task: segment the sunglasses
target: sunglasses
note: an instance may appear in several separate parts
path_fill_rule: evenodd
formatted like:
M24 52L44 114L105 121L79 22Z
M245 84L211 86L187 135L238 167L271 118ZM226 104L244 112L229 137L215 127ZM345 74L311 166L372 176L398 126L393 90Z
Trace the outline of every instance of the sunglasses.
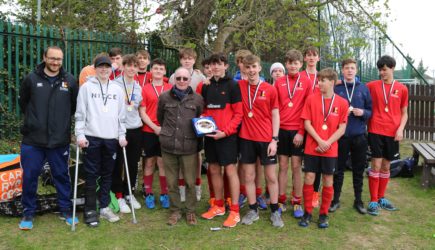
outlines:
M187 81L190 79L187 77L178 77L174 78L178 81L184 80L182 81Z

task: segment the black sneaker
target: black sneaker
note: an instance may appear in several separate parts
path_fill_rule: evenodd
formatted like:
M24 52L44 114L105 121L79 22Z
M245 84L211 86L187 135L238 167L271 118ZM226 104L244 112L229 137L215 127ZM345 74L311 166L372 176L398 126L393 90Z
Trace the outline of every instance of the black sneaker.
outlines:
M329 227L329 223L328 221L329 217L327 215L321 214L320 216L319 214L318 227L321 228L327 228Z
M363 215L367 214L367 210L365 209L362 201L354 201L354 205L353 206L356 210L359 213Z
M333 213L334 212L339 208L340 208L340 204L339 200L338 202L335 202L333 201L330 206L328 210L328 211Z
M308 213L305 211L303 216L299 222L299 226L304 227L308 227L312 219L312 215Z
M84 219L86 224L91 227L97 227L99 224L99 218L98 213L94 210L88 210L90 211L85 211L84 215Z

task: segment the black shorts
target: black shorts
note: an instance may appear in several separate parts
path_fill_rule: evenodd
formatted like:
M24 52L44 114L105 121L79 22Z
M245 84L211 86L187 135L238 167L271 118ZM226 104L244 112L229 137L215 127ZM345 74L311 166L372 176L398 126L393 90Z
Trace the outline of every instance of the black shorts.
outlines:
M248 140L241 138L239 138L239 146L240 154L239 159L241 163L248 164L252 164L256 163L258 157L260 160L261 164L265 166L268 165L273 165L277 163L277 159L276 155L272 156L267 156L267 151L269 143L267 142L260 142Z
M391 137L377 134L369 133L368 136L368 140L371 151L371 157L374 158L384 158L390 161L395 160L399 155L399 142L394 140L394 137Z
M158 156L159 157L161 157L161 148L159 140L159 138L156 134L148 132L143 132L142 134L143 142L142 147L143 145L143 154L142 156L146 158Z
M337 157L326 157L310 155L305 155L304 158L304 162L303 171L306 172L312 172L318 174L320 174L333 175L335 171L337 164Z
M238 149L237 142L237 135L233 135L217 140L213 140L215 139L209 137L205 137L204 141L205 161L208 163L217 163L221 166L226 166L230 164L236 164L237 162Z
M288 130L280 129L279 131L279 135L278 150L277 148L278 155L295 156L302 156L304 155L304 151L305 139L304 139L303 143L300 147L296 147L293 143L293 140L298 131L296 130Z

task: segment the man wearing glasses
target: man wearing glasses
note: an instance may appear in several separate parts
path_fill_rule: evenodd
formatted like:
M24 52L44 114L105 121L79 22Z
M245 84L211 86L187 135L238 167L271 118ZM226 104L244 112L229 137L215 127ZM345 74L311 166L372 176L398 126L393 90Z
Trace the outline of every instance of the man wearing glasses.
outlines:
M203 111L203 100L201 96L195 93L189 85L191 80L190 72L184 68L178 68L174 74L175 84L171 90L162 93L159 98L157 113L157 119L161 126L159 137L160 141L162 157L166 175L169 192L171 214L168 220L169 225L175 225L181 218L182 206L178 185L180 169L185 179L186 187L186 197L185 206L187 223L190 225L196 225L197 221L195 213L196 205L195 183L196 173L196 167L198 163L197 152L197 145L198 141L195 135L192 124L192 119L200 116Z
M24 116L24 121L21 131L23 135L21 147L21 162L23 170L23 182L22 203L24 208L23 217L18 227L23 230L29 230L33 228L33 220L37 207L36 203L38 180L45 158L49 162L54 183L57 190L60 218L70 225L78 222L77 218L72 218L71 211L72 205L70 199L71 187L68 169L69 149L71 126L71 115L75 113L78 90L78 84L76 79L62 68L63 52L59 47L53 46L44 50L43 61L35 70L26 76L21 84L19 93L20 95L19 104Z

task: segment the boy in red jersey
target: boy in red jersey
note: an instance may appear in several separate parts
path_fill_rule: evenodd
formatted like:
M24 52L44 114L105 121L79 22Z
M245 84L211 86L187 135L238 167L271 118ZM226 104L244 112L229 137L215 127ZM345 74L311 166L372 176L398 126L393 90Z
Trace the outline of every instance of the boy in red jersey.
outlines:
M276 89L271 85L260 80L259 74L261 71L260 58L254 55L248 55L243 61L248 80L240 80L239 83L242 99L243 107L243 116L241 128L239 133L240 141L240 162L244 168L245 176L246 191L248 196L249 212L242 219L242 224L250 225L259 218L258 206L256 196L255 180L256 166L257 159L260 159L260 163L264 166L264 174L266 178L271 201L271 215L270 219L273 226L280 227L284 226L278 207L278 184L275 170L277 161L276 156L279 126L279 107Z
M305 147L304 170L305 174L303 192L305 212L299 223L300 227L307 227L311 221L313 208L312 201L314 190L313 184L316 175L321 173L323 178L322 201L320 208L318 224L319 228L326 228L329 226L328 219L328 210L333 197L333 176L337 162L338 152L338 140L345 132L348 115L348 104L346 100L334 93L334 86L337 81L337 73L330 67L319 72L319 88L320 92L309 96L307 99L301 116L304 121L305 129L308 134Z
M394 159L399 150L399 143L403 138L403 133L408 117L407 111L408 103L408 90L405 85L394 80L394 71L396 62L393 57L385 55L378 60L377 65L381 79L368 83L367 86L372 97L373 107L372 116L368 124L368 140L372 154L371 167L369 174L369 187L371 198L367 211L370 215L379 215L379 207L391 211L397 210L390 201L384 197L390 175L390 161Z
M278 94L280 117L280 124L278 148L279 162L279 174L278 178L279 186L279 196L278 200L282 211L285 211L287 198L286 191L288 180L288 173L289 159L291 159L292 171L293 189L291 203L293 207L294 218L301 218L303 215L303 210L301 205L302 197L302 175L301 170L303 151L303 144L305 131L303 121L300 117L304 106L305 101L311 93L311 82L304 74L299 72L302 66L303 54L297 50L291 50L286 53L285 64L288 74L285 76L277 79L275 86Z
M112 72L109 79L112 80L113 80L122 75L123 74L122 59L123 54L121 48L116 47L109 50L109 56L112 63Z
M149 209L153 209L155 206L155 200L152 188L154 170L156 163L159 169L159 178L161 191L160 198L160 203L163 208L169 208L169 204L168 189L160 149L159 136L161 128L157 118L157 109L159 96L164 92L171 89L172 85L164 81L163 78L166 73L166 63L161 59L154 59L151 64L152 83L148 84L145 84L142 90L143 99L140 110L140 114L144 125L142 129L143 133L143 144L145 156L145 165L143 177L144 187L145 204Z
M153 79L152 78L151 72L147 72L147 68L150 63L151 57L150 59L150 54L145 50L139 50L136 52L136 56L138 61L138 73L136 77L136 79L141 87L142 88L147 83L151 83L149 82Z
M231 198L233 202L230 207L230 213L227 220L222 224L226 227L235 227L240 220L238 200L239 192L239 182L236 165L237 161L237 131L243 116L239 85L226 72L229 65L227 58L223 53L212 54L209 60L213 75L209 85L198 84L197 93L203 96L205 104L203 115L212 117L216 122L218 129L215 134L207 135L204 141L204 147L206 159L211 175L213 188L216 199L214 203L207 212L202 214L202 218L211 219L217 216L221 216L225 214L223 191L223 182L221 165L224 167L225 173L228 178L231 192Z

